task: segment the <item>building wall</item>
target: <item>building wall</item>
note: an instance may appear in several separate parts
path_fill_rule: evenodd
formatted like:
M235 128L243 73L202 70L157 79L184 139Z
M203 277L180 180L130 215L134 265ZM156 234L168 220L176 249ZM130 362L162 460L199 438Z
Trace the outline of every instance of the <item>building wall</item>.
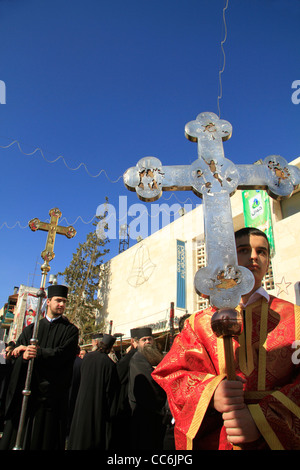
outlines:
M199 299L194 288L194 277L197 270L197 250L204 238L204 232L202 206L196 208L157 232L118 255L109 262L110 271L108 284L102 287L104 306L100 314L105 316L108 322L113 321L112 333L123 333L125 338L130 336L130 328L152 324L153 332L168 330L171 301L175 303L175 317L179 318L185 313L185 309L176 309L176 239L186 241L186 296L187 300L186 309L191 314L199 308ZM282 201L275 201L270 199L275 243L275 255L272 260L272 265L274 280L274 288L269 292L279 297L296 303L297 298L295 288L300 280L300 254L299 245L300 223L300 199L298 190L290 199ZM244 222L241 191L237 191L231 198L232 214L235 230L244 227ZM300 167L300 157L291 163Z
M282 298L296 303L296 297L295 288L300 279L300 257L299 253L300 217L299 211L298 213L281 220L274 225L275 241L275 248L276 252L272 261L273 265L275 284L275 294Z
M109 283L104 296L104 305L102 312L105 316L108 312L107 321L113 320L113 333L122 333L129 337L131 328L148 324L163 323L168 323L170 306L171 302L176 302L176 260L177 240L186 241L187 301L187 310L192 309L193 297L193 271L194 259L193 241L199 233L203 233L202 207L200 206L152 235L121 253L109 262L110 267ZM180 316L185 313L185 309L175 309L175 316Z

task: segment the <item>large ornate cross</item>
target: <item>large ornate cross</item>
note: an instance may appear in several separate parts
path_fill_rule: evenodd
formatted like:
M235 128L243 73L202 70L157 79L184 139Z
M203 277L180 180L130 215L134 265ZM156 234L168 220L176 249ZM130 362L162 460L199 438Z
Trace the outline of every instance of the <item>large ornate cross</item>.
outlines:
M76 234L76 230L72 226L66 227L58 225L58 221L62 214L58 208L54 208L49 211L50 218L50 223L42 222L37 218L30 220L28 224L32 231L42 230L48 232L45 248L41 254L41 256L47 263L51 261L55 256L53 249L54 249L54 246L56 234L60 234L65 235L68 239L73 238Z
M140 199L144 201L155 201L162 195L162 191L190 190L203 199L203 204L207 267L200 269L195 276L195 288L198 294L210 298L210 303L218 308L235 308L240 301L242 295L250 292L254 284L253 274L247 269L238 265L235 245L233 224L231 211L230 196L238 189L265 189L271 197L278 199L289 197L300 183L300 169L288 164L282 156L272 155L266 158L262 164L250 165L236 165L224 157L223 142L231 138L232 128L231 123L220 119L213 113L205 112L198 115L196 120L189 122L185 127L185 134L188 139L198 143L198 159L190 165L170 166L162 166L161 161L154 157L147 157L140 159L136 166L129 169L124 173L123 179L126 187L131 191L135 191Z

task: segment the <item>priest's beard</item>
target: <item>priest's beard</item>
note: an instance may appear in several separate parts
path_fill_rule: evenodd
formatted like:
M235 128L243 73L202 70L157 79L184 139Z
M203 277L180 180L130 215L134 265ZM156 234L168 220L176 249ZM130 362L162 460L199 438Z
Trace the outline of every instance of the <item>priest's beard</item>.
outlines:
M157 348L156 346L146 344L143 348L139 346L138 349L144 356L153 367L156 367L160 362L163 358L163 356Z

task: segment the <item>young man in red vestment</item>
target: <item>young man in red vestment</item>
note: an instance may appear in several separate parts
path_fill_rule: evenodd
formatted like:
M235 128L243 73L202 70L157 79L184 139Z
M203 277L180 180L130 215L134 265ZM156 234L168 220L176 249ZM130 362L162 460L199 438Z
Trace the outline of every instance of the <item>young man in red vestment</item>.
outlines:
M223 340L215 336L211 328L211 318L215 310L211 307L193 315L187 321L183 330L176 338L171 349L153 373L153 377L166 392L171 410L175 420L175 437L177 449L233 449L237 446L241 449L300 449L300 384L299 361L295 360L295 345L300 336L300 307L270 295L261 286L262 280L268 269L270 253L268 240L265 234L257 229L245 228L236 233L238 264L251 270L255 279L255 285L251 292L241 298L241 304L236 308L243 312L244 326L241 335L233 337L233 343L237 380L233 381L226 380L226 375Z

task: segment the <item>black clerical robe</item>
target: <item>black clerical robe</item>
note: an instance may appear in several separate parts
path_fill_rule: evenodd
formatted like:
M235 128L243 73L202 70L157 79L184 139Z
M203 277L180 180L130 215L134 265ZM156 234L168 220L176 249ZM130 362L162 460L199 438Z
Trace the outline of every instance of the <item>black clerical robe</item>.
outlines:
M84 356L81 367L81 380L71 426L68 442L68 450L106 450L114 448L114 430L116 411L116 402L119 390L119 382L115 364L105 352L95 351Z
M116 420L117 424L116 428L116 432L118 436L116 439L116 449L121 450L127 450L131 448L131 436L129 430L130 430L131 416L132 413L128 397L129 372L129 368L130 362L133 356L138 350L133 348L120 359L116 364L117 371L120 383L120 388L117 407L117 415Z
M64 449L65 445L66 429L68 414L68 407L69 389L71 382L73 365L77 350L78 342L78 329L64 317L60 317L50 323L46 318L42 318L39 323L38 334L38 352L34 362L30 388L31 394L28 401L27 412L24 427L24 436L21 448L28 450L49 450ZM0 442L0 449L10 449L14 447L18 428L24 387L28 367L28 363L21 355L14 362L11 377L6 396L5 424L3 436ZM23 345L29 345L33 330L33 323L24 329L17 341L16 346Z
M166 399L166 394L162 388L155 382L151 375L154 369L142 353L138 351L131 359L129 368L130 368L128 395L130 405L132 410L131 427L131 438L132 444L131 446L133 450L157 450L163 448L163 442L165 431L164 419Z

